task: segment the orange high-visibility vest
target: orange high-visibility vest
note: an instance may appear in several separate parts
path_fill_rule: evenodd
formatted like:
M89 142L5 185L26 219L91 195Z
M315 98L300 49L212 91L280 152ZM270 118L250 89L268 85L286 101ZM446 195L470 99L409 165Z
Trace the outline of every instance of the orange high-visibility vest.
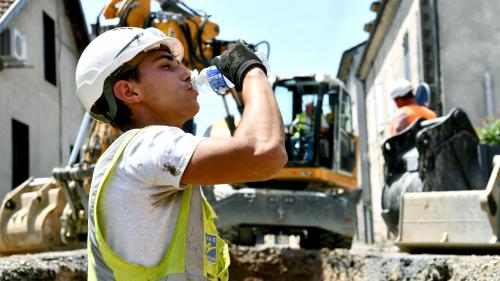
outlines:
M405 111L407 115L408 123L408 124L412 124L416 119L420 117L426 119L433 119L437 117L436 113L424 106L423 106L416 104L412 104L414 105L409 105L401 107L401 109Z

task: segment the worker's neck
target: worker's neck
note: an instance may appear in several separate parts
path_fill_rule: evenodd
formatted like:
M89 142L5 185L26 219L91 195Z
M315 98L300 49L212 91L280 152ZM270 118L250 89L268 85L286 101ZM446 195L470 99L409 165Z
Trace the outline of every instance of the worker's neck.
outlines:
M126 131L133 129L140 129L148 126L157 125L161 125L181 128L183 123L179 122L174 122L157 118L152 117L154 116L149 115L145 115L133 114L129 123L123 126L121 130Z
M398 107L400 108L402 107L416 104L416 103L414 99L410 99L408 100L399 100L397 103Z

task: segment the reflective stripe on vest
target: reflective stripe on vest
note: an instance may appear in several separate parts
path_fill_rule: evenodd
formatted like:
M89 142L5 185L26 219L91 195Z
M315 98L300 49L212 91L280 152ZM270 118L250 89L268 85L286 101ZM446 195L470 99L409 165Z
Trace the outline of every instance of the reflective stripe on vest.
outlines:
M413 105L414 104L410 105L404 106L401 109L405 111L407 115L408 123L408 124L412 124L416 119L420 117L426 119L433 119L437 117L435 113L431 110L423 106L415 104Z
M111 162L108 166L100 183L94 201L93 215L95 220L94 224L96 240L98 245L98 250L104 261L106 267L112 271L113 275L116 280L138 281L147 280L164 280L170 275L185 273L187 230L189 218L190 197L192 188L190 185L184 189L182 196L177 222L168 248L163 258L156 266L152 267L141 266L125 261L113 252L104 239L100 223L100 217L97 209L118 163L121 155L125 148L133 137L142 130L138 130L130 133L119 146L115 153ZM229 254L227 245L223 240L218 237L216 227L214 221L217 217L207 200L202 195L202 203L204 230L204 264L203 273L207 280L219 280L228 281ZM96 268L97 265L89 241L88 246L88 280L99 280Z

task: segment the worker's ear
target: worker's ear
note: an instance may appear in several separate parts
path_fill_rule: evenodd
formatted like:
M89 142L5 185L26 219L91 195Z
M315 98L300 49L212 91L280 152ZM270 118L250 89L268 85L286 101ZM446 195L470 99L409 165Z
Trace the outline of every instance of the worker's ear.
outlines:
M125 103L129 104L130 103L136 103L142 100L142 95L138 94L140 93L132 87L131 83L125 80L120 80L115 83L114 88L114 93L116 97Z

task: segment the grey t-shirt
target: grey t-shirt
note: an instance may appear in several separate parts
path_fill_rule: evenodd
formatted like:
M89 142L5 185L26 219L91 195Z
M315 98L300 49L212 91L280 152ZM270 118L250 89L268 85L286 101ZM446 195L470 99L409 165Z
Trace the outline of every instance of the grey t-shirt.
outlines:
M184 132L178 128L165 126L153 126L144 129L135 136L125 148L105 193L101 194L100 222L104 237L113 252L128 262L149 267L153 267L161 261L167 250L176 224L182 196L185 186L180 186L180 179L196 147L204 139ZM191 195L186 256L186 270L189 275L201 277L203 272L203 224L201 204L201 191L199 186L193 186ZM100 158L95 168L90 196L90 205L94 202L95 192L101 181L105 170L110 163L119 145L132 131L128 131L113 143Z

